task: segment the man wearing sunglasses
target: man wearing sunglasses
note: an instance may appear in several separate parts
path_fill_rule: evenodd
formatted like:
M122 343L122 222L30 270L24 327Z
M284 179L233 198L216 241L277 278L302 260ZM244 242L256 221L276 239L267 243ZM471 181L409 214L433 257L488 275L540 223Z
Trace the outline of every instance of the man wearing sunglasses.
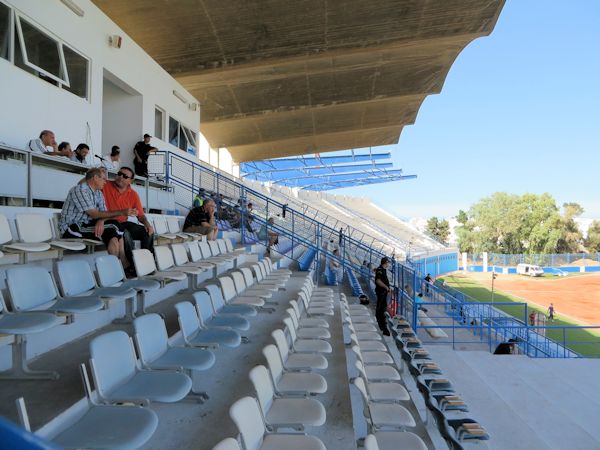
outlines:
M131 186L134 179L134 173L131 168L124 166L119 171L115 179L106 183L103 189L103 193L108 211L117 211L129 208L133 210L134 214L130 216L121 215L114 218L121 224L124 231L124 242L125 254L130 263L131 271L133 271L133 258L134 240L140 240L141 248L147 249L153 252L154 236L154 229L146 217L138 194Z

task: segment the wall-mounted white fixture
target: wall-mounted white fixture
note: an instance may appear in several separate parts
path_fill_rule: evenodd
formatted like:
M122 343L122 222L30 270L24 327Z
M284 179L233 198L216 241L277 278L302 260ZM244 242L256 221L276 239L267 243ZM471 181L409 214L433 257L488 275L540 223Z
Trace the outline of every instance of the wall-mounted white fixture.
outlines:
M193 103L189 103L188 107L190 111L197 111L199 106L199 104L195 102L191 102Z
M113 35L109 36L109 45L114 48L121 48L122 44L122 37L118 35Z
M178 98L178 99L184 103L187 103L187 99L185 98L183 94L179 93L177 90L173 90L172 92L174 96Z
M64 5L72 11L72 12L81 17L83 17L85 13L83 9L79 6L72 0L60 0Z

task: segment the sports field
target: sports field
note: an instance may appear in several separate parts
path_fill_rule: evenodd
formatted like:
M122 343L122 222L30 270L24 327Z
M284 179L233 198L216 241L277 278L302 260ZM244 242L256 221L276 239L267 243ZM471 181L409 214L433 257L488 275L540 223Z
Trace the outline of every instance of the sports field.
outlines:
M530 312L534 310L547 315L547 307L553 302L556 313L554 322L547 322L547 326L563 326L600 325L600 274L590 274L575 276L548 278L530 278L518 275L508 275L498 274L494 284L494 301L528 303ZM567 346L580 353L591 356L600 356L600 329L559 329L547 329L547 336L559 342L565 341ZM457 272L442 278L446 284L462 292L479 301L491 302L491 273ZM523 306L502 306L498 308L522 320L525 320Z

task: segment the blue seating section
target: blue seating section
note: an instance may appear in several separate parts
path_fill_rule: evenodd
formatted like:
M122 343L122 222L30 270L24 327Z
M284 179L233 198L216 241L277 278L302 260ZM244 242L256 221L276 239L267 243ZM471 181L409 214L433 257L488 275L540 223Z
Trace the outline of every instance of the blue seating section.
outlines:
M293 246L292 240L287 238L279 238L279 244L277 245L277 249L279 253L284 254L290 252Z
M221 231L230 231L233 229L230 223L226 220L216 220L218 228Z
M361 286L353 270L347 270L346 272L350 283L353 295L357 297L361 295L364 295L364 293Z
M311 267L313 262L316 255L316 250L311 248L308 248L300 258L298 262L300 271L306 271L310 270Z
M361 270L361 275L363 280L367 287L368 291L371 295L375 295L375 288L374 277L371 271L366 267L362 267Z

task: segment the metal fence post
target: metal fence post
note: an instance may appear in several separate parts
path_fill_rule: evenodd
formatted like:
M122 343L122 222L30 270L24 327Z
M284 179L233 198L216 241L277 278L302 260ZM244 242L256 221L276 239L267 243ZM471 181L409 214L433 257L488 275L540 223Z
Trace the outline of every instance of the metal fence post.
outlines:
M240 235L241 243L244 244L245 242L245 221L246 223L245 217L246 209L244 205L245 205L245 190L243 185L242 184L240 195Z
M27 193L26 206L31 207L33 206L33 202L32 181L32 157L31 153L26 153L27 175L27 182L26 191Z
M319 273L320 267L320 245L321 239L320 241L321 232L320 225L318 222L316 225L316 248L315 265L315 269L316 283L318 286L320 279Z

